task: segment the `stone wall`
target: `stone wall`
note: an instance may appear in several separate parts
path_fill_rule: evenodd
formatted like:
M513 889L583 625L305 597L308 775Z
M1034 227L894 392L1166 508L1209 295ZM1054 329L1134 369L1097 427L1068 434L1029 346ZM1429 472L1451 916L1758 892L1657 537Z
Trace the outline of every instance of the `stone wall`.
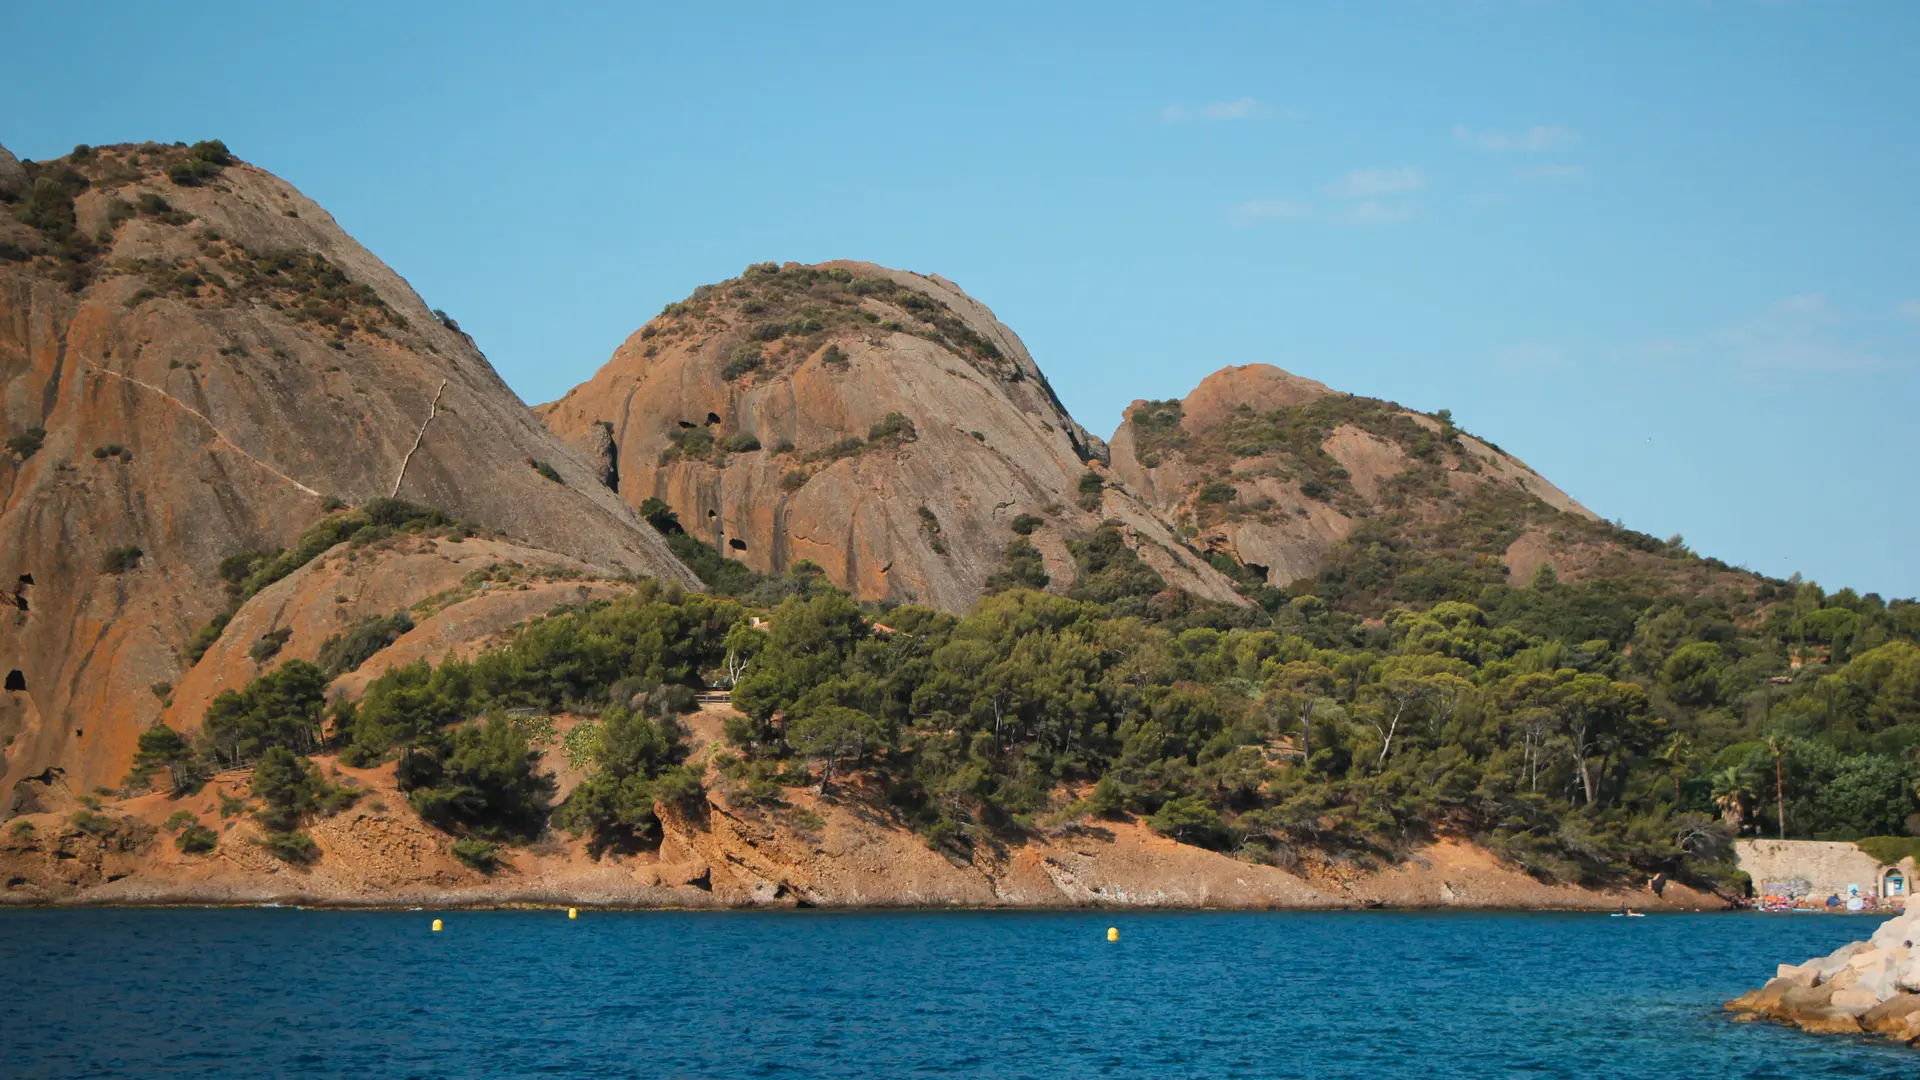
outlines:
M1849 886L1856 887L1861 897L1878 897L1886 867L1851 842L1752 839L1735 842L1739 868L1751 877L1756 895L1809 896L1817 900L1836 894L1845 899L1849 894Z

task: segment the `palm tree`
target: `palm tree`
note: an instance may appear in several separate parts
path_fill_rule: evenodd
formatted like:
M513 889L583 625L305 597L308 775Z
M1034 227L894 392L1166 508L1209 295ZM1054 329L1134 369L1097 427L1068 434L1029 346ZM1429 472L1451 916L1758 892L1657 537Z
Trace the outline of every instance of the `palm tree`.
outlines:
M1681 802L1681 779L1693 750L1692 740L1684 733L1675 733L1656 755L1657 759L1668 765L1674 793L1674 805L1677 812Z
M1737 837L1741 831L1749 803L1754 797L1750 780L1736 767L1730 766L1713 776L1713 796L1714 804Z

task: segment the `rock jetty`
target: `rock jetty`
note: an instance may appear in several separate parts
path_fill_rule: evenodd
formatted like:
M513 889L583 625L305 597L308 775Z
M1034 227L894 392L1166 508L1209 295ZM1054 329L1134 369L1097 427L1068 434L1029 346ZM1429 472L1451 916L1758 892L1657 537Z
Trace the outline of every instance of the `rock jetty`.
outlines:
M1855 941L1829 954L1796 965L1780 964L1776 976L1764 986L1725 1004L1741 1020L1769 1020L1821 1034L1873 1034L1912 1045L1920 1041L1920 947L1920 907L1884 922L1867 941Z

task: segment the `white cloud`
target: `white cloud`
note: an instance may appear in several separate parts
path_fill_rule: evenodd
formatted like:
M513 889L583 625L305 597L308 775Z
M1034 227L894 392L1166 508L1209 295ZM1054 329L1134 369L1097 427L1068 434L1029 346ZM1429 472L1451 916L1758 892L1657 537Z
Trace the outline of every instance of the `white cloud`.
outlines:
M1413 219L1418 213L1417 205L1410 203L1385 203L1369 199L1353 205L1337 218L1341 223L1358 226L1375 227L1398 224Z
M1412 202L1387 202L1371 199L1342 204L1331 210L1324 211L1305 201L1288 199L1251 199L1228 208L1228 217L1233 224L1242 228L1273 222L1297 222L1314 221L1331 226L1376 227L1396 225L1413 219L1419 215L1420 207Z
M1827 374L1858 374L1884 371L1894 365L1874 339L1873 328L1848 313L1834 308L1823 294L1805 293L1783 297L1754 319L1722 329L1716 336L1716 344L1727 350L1729 357L1743 366L1758 371Z
M1210 103L1203 107L1202 114L1208 120L1229 120L1254 118L1262 114L1263 110L1257 101L1249 96L1233 100Z
M1518 169L1514 176L1521 181L1570 181L1581 177L1587 172L1583 165L1559 163L1557 164L1545 164Z
M1229 217L1237 226L1246 227L1262 222L1305 220L1314 216L1314 210L1309 204L1297 200L1275 199L1251 199L1229 208Z
M1516 134L1486 131L1474 132L1463 125L1456 125L1452 131L1459 142L1492 152L1514 152L1533 153L1576 144L1580 140L1574 132L1555 125L1536 125Z
M1573 365L1564 350L1557 346L1543 343L1524 343L1496 352L1492 358L1495 365L1502 370L1511 374L1531 374L1568 369Z
M1915 360L1911 349L1887 333L1891 324L1883 317L1867 317L1836 304L1819 292L1784 296L1744 319L1701 333L1643 343L1615 352L1619 361L1667 367L1685 366L1760 377L1870 375L1913 367Z
M1370 198L1382 195L1418 191L1425 187L1425 176L1421 169L1407 167L1395 168L1373 168L1354 170L1327 188L1328 194L1341 198Z
M1273 110L1251 97L1243 97L1237 99L1213 102L1196 107L1171 105L1161 110L1161 121L1168 123L1183 123L1193 120L1214 122L1258 119L1270 116ZM1288 119L1295 115L1291 109L1282 114Z
M1907 321L1920 322L1920 297L1901 301L1896 306L1894 310L1895 317Z

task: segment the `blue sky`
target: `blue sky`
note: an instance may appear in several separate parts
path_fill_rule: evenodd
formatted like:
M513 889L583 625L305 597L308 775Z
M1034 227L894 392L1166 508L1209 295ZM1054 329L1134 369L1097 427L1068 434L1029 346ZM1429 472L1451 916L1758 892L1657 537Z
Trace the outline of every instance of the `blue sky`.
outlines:
M444 5L31 5L12 14L0 141L23 157L54 157L79 142L224 138L238 154L294 182L469 330L524 399L547 401L588 376L661 305L758 260L860 258L952 277L1019 331L1077 419L1105 434L1132 398L1179 396L1220 365L1267 361L1346 390L1454 413L1463 426L1519 455L1600 514L1757 570L1897 596L1919 594L1920 330L1920 6L1904 2L1434 2L1392 4L1038 5Z

